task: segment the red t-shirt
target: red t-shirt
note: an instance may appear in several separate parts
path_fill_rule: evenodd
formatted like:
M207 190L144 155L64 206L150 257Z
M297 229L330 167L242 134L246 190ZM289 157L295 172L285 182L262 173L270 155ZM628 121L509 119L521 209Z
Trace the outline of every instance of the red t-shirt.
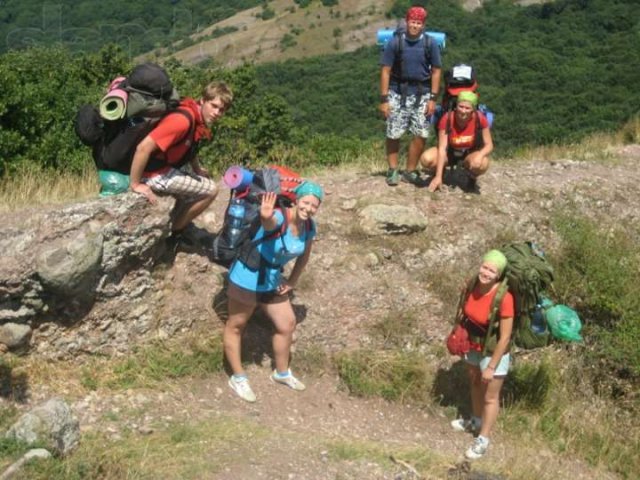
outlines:
M448 122L451 126L448 136L448 146L456 150L466 150L474 147L475 143L475 136L476 120L473 115L462 130L458 130L455 120L450 119L455 115L454 112L448 112L447 114L443 115L438 124L438 130L446 130ZM483 113L475 111L474 115L478 115L481 129L488 128L488 121Z
M182 101L178 109L187 111L187 115L190 115L194 124L194 135L189 135L190 127L190 123L188 119L184 114L174 112L166 115L150 133L150 137L154 140L160 150L153 155L154 158L163 159L168 165L152 172L145 172L145 176L152 176L164 173L170 169L172 165L178 164L189 151L193 143L198 141L202 138L210 138L210 132L204 123L201 114L199 105L192 99L187 98Z
M489 323L489 317L492 303L499 288L495 288L487 294L482 295L477 288L472 291L464 305L464 315L473 323L486 328ZM515 314L514 299L512 294L507 291L504 296L500 305L499 312L500 318L513 318ZM482 352L482 345L470 341L472 350Z

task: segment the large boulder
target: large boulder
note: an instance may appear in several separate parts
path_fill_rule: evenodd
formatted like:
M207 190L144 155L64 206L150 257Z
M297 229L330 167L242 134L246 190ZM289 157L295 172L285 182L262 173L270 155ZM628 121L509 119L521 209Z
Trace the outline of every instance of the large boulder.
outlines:
M53 398L35 408L18 419L16 423L12 425L5 435L6 438L22 441L28 444L38 444L43 445L49 450L61 455L67 454L78 445L80 437L79 422L73 415L68 405L62 399Z

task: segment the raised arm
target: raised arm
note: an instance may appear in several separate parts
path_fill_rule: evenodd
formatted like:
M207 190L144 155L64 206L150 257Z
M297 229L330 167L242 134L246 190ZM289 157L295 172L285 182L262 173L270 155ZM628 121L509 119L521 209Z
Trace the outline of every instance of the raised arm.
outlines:
M266 192L262 197L260 212L260 216L261 224L265 231L271 231L278 227L277 219L275 217L275 206L277 195L273 192ZM286 211L282 213L286 215Z

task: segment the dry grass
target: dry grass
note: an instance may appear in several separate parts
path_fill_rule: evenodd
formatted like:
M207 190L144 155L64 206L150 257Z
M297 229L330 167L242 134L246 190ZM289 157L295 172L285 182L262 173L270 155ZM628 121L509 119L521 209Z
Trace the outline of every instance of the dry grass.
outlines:
M625 144L636 144L640 143L640 116L637 116L626 123L621 130L616 136L617 142Z
M376 29L391 26L395 23L385 19L384 14L391 4L391 0L341 0L338 5L329 8L322 6L320 2L313 2L306 8L297 8L292 0L275 0L269 3L269 8L275 12L275 16L267 20L256 18L262 11L262 7L257 7L240 12L233 16L208 27L192 37L195 41L217 29L234 27L238 30L217 38L205 40L175 52L173 56L186 63L194 63L211 58L225 66L235 66L247 60L258 63L283 61L290 58L297 58L352 51L364 45L374 45ZM291 35L296 43L295 48L284 48L281 41L285 34ZM343 32L337 36L334 32L337 27ZM153 53L163 55L163 51L159 50Z
M99 185L95 168L88 165L81 173L59 172L53 172L35 167L23 168L9 176L0 179L0 212L12 211L29 207L47 206L91 198L96 196L99 189Z
M605 161L611 162L618 160L614 152L614 148L622 144L624 134L621 132L617 134L597 133L592 135L584 139L579 143L565 144L555 144L532 147L527 147L519 150L514 154L515 160L524 162L537 161L549 161L565 159L600 162Z
M191 479L212 478L215 473L223 470L226 465L245 461L246 451L237 445L244 445L257 450L262 442L266 441L268 432L252 422L244 422L237 419L218 418L196 423L177 423L156 431L151 435L143 437L132 432L124 433L121 439L110 439L104 434L85 434L77 452L66 458L31 464L20 478L56 480L77 480L89 478L98 478L108 480L161 478L166 479Z
M220 338L207 336L194 332L190 335L174 341L157 341L136 349L125 357L83 357L68 361L46 362L34 357L21 358L10 356L12 361L4 360L8 372L15 378L23 378L27 384L47 384L55 391L60 392L70 398L79 398L93 390L125 390L129 388L154 388L161 384L166 389L172 388L172 383L182 378L206 375L222 371L222 342Z

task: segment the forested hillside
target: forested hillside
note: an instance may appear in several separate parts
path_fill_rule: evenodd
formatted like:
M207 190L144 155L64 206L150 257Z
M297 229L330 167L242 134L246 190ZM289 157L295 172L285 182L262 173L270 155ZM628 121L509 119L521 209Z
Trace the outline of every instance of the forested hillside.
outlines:
M574 142L595 131L615 131L640 112L640 96L634 93L640 81L640 37L637 26L640 4L635 0L566 0L520 8L509 1L492 1L470 14L455 2L431 0L428 28L446 32L445 69L457 62L470 62L477 68L481 97L497 114L493 131L499 156L528 145ZM370 47L347 53L225 70L211 61L196 65L185 65L172 58L158 59L166 65L182 95L198 95L199 86L216 77L228 80L236 92L236 103L215 130L213 143L202 151L205 161L216 169L238 161L282 161L295 166L339 163L347 156L359 153L383 138L383 123L377 111L379 52L372 37ZM74 114L82 103L97 103L110 78L128 72L133 62L131 52L119 45L106 46L99 52L75 51L69 43L49 47L34 40L32 49L13 48L0 56L0 76L4 85L0 93L0 173L15 171L19 165L37 165L41 167L76 171L91 162L88 150L82 147L72 130ZM247 2L211 2L206 14L198 17L202 3L193 1L194 17L205 19L246 6ZM18 25L32 18L23 8L36 3L19 4L9 1L2 13L6 24ZM64 20L86 16L97 22L100 15L88 13L89 2L79 2ZM396 0L388 13L390 19L401 17L410 1ZM148 11L135 4L142 17L162 5L150 6ZM106 11L104 18L117 19L121 13ZM175 7L186 7L190 2L173 2ZM65 12L72 2L57 4ZM7 35L9 46L17 33ZM115 8L116 3L97 8ZM79 31L78 40L88 31Z
M261 0L164 0L160 1L146 0L127 1L123 0L111 0L107 2L92 0L61 0L54 2L44 2L40 0L5 0L0 3L0 38L5 39L0 45L0 52L35 45L42 46L59 41L75 51L95 51L107 43L115 43L129 53L138 54L186 37L237 12L260 4Z
M548 4L519 7L507 2L494 1L470 14L453 2L442 0L429 1L428 28L447 33L447 47L444 55L445 69L458 62L472 63L478 72L481 97L496 113L494 133L499 149L516 148L523 145L576 141L593 131L614 130L640 110L640 96L631 94L640 80L640 38L637 21L640 16L640 3L634 0L566 0ZM373 46L352 53L263 65L258 67L262 89L283 95L292 107L295 119L303 125L313 125L315 131L366 138L382 134L383 126L375 110L378 92L379 50ZM410 1L396 1L390 14L399 18Z

